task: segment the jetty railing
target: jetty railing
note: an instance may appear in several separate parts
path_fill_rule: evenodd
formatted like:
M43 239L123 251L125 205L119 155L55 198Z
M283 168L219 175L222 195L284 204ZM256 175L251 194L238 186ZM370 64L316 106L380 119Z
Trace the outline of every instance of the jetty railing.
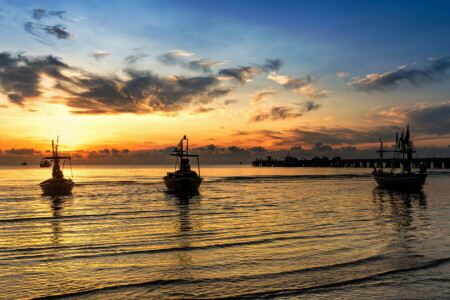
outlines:
M327 159L321 158L317 159L298 159L292 158L279 160L269 157L266 159L257 159L252 162L252 166L257 167L320 167L343 168L369 168L380 167L380 159ZM419 165L425 165L429 168L433 169L450 168L450 158L413 158L412 163L412 168L419 168ZM402 160L395 160L385 159L382 163L384 168L394 167L399 168Z

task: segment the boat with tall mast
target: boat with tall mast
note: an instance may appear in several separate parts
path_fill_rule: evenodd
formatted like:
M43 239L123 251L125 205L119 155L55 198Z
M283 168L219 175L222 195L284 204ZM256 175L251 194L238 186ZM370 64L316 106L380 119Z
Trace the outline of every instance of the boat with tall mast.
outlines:
M163 178L166 186L169 191L180 192L197 192L200 186L203 179L200 175L200 170L199 159L198 155L189 154L189 140L184 136L180 141L174 151L170 155L177 157L175 164L175 172L168 172L166 176ZM198 174L191 169L189 157L193 157L197 158Z
M404 130L399 138L396 134L396 142L393 150L384 150L383 143L380 138L380 150L376 151L379 153L379 166L378 170L374 165L374 170L372 174L375 180L380 187L406 189L414 190L421 189L425 183L427 177L426 170L427 169L425 165L419 165L419 173L412 172L412 163L413 153L417 153L414 148L413 142L410 137L409 123L406 130L406 133ZM386 172L383 168L383 154L390 152L394 154L391 165L390 170ZM401 166L401 172L395 174L395 167L399 162Z
M52 140L52 156L44 157L44 160L53 160L52 178L44 181L39 184L42 190L44 195L58 196L67 195L71 194L73 188L75 184L72 179L68 178L64 178L64 175L60 165L62 160L64 170L65 161L69 161L71 168L71 159L70 155L64 156L60 156L58 150L59 142L59 138L58 136L56 145L54 144L54 140Z
M42 158L39 164L41 168L45 167L49 167L51 166L51 162L49 160Z

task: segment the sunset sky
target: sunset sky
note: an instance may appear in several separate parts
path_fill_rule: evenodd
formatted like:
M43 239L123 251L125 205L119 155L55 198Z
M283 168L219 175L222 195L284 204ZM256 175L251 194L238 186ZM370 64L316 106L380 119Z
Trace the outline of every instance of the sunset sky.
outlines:
M200 151L220 151L232 154L244 152L250 157L264 149L272 151L283 149L359 149L374 147L380 137L390 143L409 121L416 146L446 148L450 146L450 1L143 1L0 1L0 155L39 154L48 149L51 139L59 135L63 149L79 155L97 153L112 155L114 149L119 155L148 150L160 150L175 145L185 133Z

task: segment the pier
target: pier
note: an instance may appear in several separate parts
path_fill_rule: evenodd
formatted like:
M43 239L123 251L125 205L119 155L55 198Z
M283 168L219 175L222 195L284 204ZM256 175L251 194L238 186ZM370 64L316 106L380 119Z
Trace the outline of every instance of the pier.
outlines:
M320 167L343 168L368 168L381 167L381 163L379 159L343 159L339 157L335 157L332 159L325 157L321 158L317 157L310 159L299 159L292 157L286 157L285 159L277 160L270 156L265 159L257 159L252 162L252 166L257 167ZM417 168L422 164L427 166L427 168L435 169L450 168L450 158L413 158L412 163L412 168ZM402 160L391 160L385 158L382 163L384 168L389 168L394 167L399 168Z

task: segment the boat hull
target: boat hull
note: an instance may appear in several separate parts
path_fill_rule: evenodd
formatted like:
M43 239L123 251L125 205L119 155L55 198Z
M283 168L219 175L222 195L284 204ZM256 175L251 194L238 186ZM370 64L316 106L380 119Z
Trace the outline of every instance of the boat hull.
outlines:
M182 177L184 176L170 177L166 176L163 178L166 186L169 191L180 192L197 192L201 184L203 178L199 177L194 178L192 177Z
M421 189L425 183L427 175L425 174L404 174L406 175L400 174L372 174L375 180L380 187L390 188L407 189Z
M40 186L42 190L44 195L56 196L69 195L72 193L72 190L75 184L72 180L68 179L58 180L50 179L40 183Z

